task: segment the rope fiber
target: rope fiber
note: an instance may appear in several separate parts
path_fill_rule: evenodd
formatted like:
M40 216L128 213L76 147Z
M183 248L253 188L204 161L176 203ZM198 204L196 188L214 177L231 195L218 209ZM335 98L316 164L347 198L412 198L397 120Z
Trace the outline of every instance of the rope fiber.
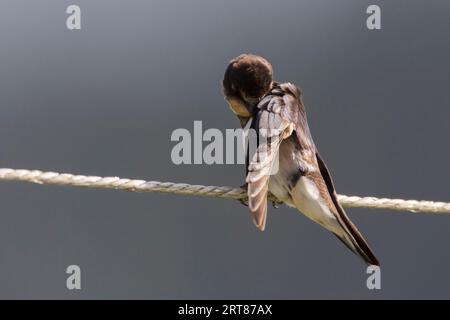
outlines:
M44 172L37 170L14 169L0 168L0 181L16 181L52 185L70 186L88 188L111 189L135 192L156 192L183 195L215 197L230 199L247 199L246 191L241 188L195 185L178 183L125 179L117 177L106 177L75 175L66 173ZM339 202L345 207L384 209L415 212L444 213L450 214L450 203L427 201L409 200L338 195ZM273 195L269 195L268 201L276 201Z

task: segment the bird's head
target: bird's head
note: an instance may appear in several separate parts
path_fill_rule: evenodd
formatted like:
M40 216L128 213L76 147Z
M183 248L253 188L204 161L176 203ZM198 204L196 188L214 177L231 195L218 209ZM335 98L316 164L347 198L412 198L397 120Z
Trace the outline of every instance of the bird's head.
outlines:
M264 96L268 93L272 86L272 66L267 60L259 56L248 54L243 54L231 60L225 72L223 83L223 87L225 98L233 111L239 118L247 118L252 117L253 109Z

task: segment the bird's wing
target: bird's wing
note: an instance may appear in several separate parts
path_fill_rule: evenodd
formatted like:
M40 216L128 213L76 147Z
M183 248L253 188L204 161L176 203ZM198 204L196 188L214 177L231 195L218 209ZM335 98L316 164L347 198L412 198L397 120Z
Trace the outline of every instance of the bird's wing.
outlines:
M326 185L328 193L336 209L332 211L341 226L345 232L343 236L336 234L337 237L348 247L370 265L379 265L379 261L376 257L366 241L355 225L350 220L337 198L337 194L335 190L333 181L330 173L325 163L319 153L316 151L316 156L321 175Z
M285 117L296 123L295 130L298 144L298 148L302 154L302 173L308 179L310 179L319 190L320 196L330 209L330 211L338 223L341 230L335 234L342 242L354 252L365 260L368 264L375 265L380 265L377 259L362 235L348 217L338 200L333 181L330 173L323 159L319 154L312 138L307 121L306 112L300 97L300 93L296 87L288 83L280 84L280 88L285 94L283 97L285 104Z
M255 151L252 152L251 142L248 150L249 160L247 167L247 174L246 181L248 185L247 191L249 208L252 214L254 223L260 230L264 230L266 221L267 211L267 195L270 175L275 173L278 168L278 155L279 147L282 141L290 136L293 132L294 124L286 115L284 111L285 105L285 101L284 96L268 94L258 105L258 111L252 122L252 128L256 131L257 141Z

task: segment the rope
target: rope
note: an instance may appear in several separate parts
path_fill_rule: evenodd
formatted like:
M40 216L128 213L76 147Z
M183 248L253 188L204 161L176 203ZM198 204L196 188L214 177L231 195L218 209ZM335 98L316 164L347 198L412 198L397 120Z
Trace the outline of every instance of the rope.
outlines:
M121 190L135 192L157 192L183 195L202 196L232 199L243 199L247 198L246 191L240 188L194 185L182 183L177 183L139 180L125 179L117 177L105 177L76 175L64 173L48 172L44 172L36 170L20 170L0 168L0 181L17 181L43 184L69 186L88 188L111 189ZM444 213L450 213L450 203L425 201L379 198L338 195L339 202L345 207L352 207L382 209L417 212ZM275 201L274 196L270 195L268 201Z

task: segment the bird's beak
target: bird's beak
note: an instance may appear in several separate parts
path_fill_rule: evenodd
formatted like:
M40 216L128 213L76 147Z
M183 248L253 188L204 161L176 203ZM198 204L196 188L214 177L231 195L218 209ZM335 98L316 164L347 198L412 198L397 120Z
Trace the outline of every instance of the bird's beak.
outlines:
M251 114L243 102L239 99L232 97L227 97L226 99L232 110L237 116L245 118L251 117Z

